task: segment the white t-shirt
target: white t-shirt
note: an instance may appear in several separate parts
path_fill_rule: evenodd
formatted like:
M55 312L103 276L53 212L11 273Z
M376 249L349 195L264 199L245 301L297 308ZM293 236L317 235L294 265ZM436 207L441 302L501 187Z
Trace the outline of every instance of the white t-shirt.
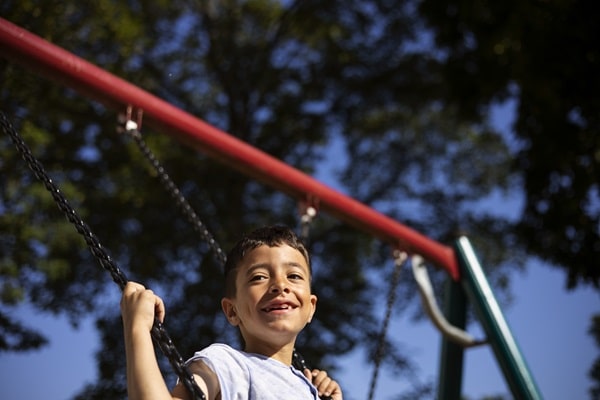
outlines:
M317 390L307 378L299 371L278 361L259 354L248 353L234 349L225 344L213 344L195 354L187 363L197 360L201 360L216 373L220 386L222 400L319 400Z

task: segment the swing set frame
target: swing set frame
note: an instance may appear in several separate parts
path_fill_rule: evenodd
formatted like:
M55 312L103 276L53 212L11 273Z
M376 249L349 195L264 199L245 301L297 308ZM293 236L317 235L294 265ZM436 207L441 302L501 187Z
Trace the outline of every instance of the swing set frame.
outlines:
M410 254L417 254L448 273L450 279L445 311L449 321L459 329L465 329L467 299L472 303L508 385L516 399L538 399L542 398L507 324L468 239L460 236L452 247L441 244L357 201L323 184L302 172L126 81L0 17L0 56L71 88L111 109L121 113L127 110L143 118L144 123L192 147L238 171L301 201L318 205L321 210ZM438 390L438 399L461 398L463 348L443 338Z

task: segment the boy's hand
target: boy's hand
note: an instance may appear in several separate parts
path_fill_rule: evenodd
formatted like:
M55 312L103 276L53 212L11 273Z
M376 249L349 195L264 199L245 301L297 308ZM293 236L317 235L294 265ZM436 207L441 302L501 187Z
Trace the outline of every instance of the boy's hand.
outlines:
M343 397L341 388L337 382L329 377L325 371L314 369L311 372L309 369L305 369L304 372L305 376L310 380L317 389L319 396L329 397L334 400L343 400Z
M152 328L155 317L162 323L165 315L165 309L164 304L161 298L154 294L152 290L146 289L143 285L133 282L128 282L123 291L120 305L125 328L131 331L133 331L139 328L149 332Z

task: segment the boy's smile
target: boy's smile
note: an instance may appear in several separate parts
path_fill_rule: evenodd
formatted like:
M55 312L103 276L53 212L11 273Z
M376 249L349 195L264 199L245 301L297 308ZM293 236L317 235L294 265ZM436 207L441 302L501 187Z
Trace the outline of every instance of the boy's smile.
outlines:
M291 302L279 301L275 301L261 309L265 312L275 314L283 314L295 309L299 306Z
M223 298L222 303L223 309L230 323L239 327L246 345L245 351L264 354L265 346L275 348L289 345L293 346L297 335L311 319L315 311L317 299L310 291L310 272L304 256L297 250L287 245L273 246L261 245L245 255L238 268L236 279L236 294L234 298Z

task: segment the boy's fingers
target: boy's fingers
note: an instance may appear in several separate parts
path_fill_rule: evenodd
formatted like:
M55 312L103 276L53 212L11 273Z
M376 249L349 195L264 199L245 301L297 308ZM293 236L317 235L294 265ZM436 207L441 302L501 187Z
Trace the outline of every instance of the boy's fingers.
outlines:
M321 370L315 369L314 370L304 369L303 373L313 384L317 389L319 396L333 396L337 399L341 399L341 391L339 386L337 382L328 376L327 372Z
M306 367L303 371L304 376L310 381L312 382L312 372L307 368Z
M166 312L164 304L161 298L157 296L155 296L155 315L158 320L162 323L164 320Z
M327 379L330 379L325 371L317 370L316 369L312 371L312 380L314 385L318 387Z

